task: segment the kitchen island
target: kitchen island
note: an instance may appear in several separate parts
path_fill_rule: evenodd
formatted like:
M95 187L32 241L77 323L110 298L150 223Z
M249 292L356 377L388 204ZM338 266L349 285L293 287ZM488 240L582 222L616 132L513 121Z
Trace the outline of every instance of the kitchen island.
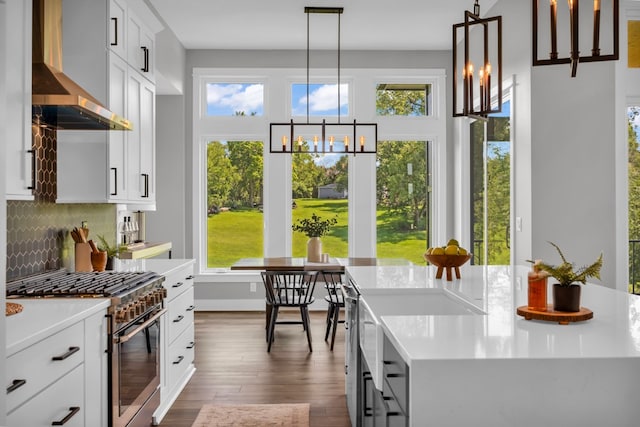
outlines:
M408 267L347 267L347 274L360 292L360 318L367 325L360 325L360 347L374 377L377 369L383 379L376 387L390 419L403 411L391 409L390 401L399 400L410 426L536 426L540 425L587 426L637 426L640 421L640 407L636 403L640 387L640 298L595 284L582 287L582 305L594 311L593 319L568 325L521 318L516 313L517 306L526 305L527 266L466 266L462 268L462 279L450 281L435 279L436 267ZM449 310L444 306L435 314L422 313L409 302L429 293L443 297L461 309ZM365 329L377 323L381 339ZM398 389L398 378L409 378ZM392 368L400 372L387 376ZM386 306L376 302L386 298Z

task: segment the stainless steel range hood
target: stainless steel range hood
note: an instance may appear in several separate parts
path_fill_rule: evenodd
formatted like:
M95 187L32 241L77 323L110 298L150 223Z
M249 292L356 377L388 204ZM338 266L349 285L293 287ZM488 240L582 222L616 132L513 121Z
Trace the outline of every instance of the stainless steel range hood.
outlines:
M62 72L62 0L33 0L32 99L32 110L34 123L47 125L58 129L73 130L131 130L133 126L131 122L108 109L79 85Z

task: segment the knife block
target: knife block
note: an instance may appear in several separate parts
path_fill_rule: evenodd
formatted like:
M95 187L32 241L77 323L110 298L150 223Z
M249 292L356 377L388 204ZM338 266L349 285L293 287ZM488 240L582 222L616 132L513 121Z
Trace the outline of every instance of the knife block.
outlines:
M91 254L92 250L89 243L75 243L75 272L92 272L93 270L91 259Z

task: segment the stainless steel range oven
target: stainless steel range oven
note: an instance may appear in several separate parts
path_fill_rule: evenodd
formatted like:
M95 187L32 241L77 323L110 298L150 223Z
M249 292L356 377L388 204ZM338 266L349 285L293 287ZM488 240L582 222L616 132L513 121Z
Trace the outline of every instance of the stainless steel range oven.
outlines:
M107 345L109 357L109 427L144 427L152 425L152 415L159 405L160 339L162 317L166 311L164 307L165 290L162 286L164 277L152 272L116 272L82 273L59 270L54 272L41 274L12 282L7 284L7 296L32 297L107 297L111 299L111 305L108 311L108 328Z

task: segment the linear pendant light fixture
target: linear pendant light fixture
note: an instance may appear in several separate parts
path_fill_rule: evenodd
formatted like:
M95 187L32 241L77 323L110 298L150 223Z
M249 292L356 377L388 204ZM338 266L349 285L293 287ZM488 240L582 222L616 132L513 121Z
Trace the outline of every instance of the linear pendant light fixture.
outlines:
M270 153L309 153L313 154L338 153L377 153L377 123L359 123L354 119L352 123L340 123L340 112L341 68L340 17L343 12L343 7L305 7L307 21L306 98L306 122L301 123L295 122L292 118L290 122L278 123L270 123ZM311 123L309 117L310 94L309 90L310 60L310 43L309 38L310 14L336 14L338 18L337 71L337 105L338 115L337 122L327 122L325 118L321 122Z
M532 0L532 26L533 30L532 41L533 66L545 65L570 64L571 68L571 78L576 76L578 63L619 60L619 0L588 0L593 7L592 17L589 10L580 15L579 0ZM550 51L547 59L538 59L538 44L550 46ZM588 36L586 39L588 44L582 45L582 51L591 53L580 55L581 48L580 41L581 26ZM611 33L601 31L602 28L611 28ZM601 45L607 47L606 52L601 52ZM547 6L549 19L540 19L547 14ZM563 49L563 53L558 51L559 44ZM591 35L588 29L592 29Z
M487 115L501 112L502 103L502 16L481 18L478 0L475 0L473 12L465 11L465 18L464 22L453 25L453 117L472 117L486 120ZM492 89L494 82L497 88ZM462 49L458 48L461 43Z

